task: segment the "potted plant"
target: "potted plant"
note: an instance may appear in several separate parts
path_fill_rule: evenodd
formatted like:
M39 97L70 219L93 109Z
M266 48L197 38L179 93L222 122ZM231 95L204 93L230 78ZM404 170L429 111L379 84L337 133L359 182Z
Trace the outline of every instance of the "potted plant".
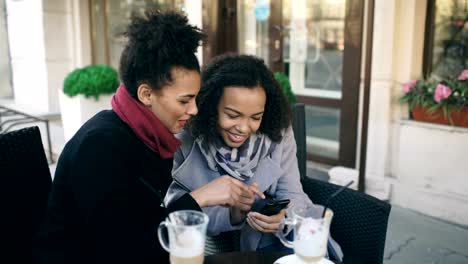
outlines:
M110 104L112 96L115 92L119 85L118 72L110 66L97 64L76 69L69 73L64 80L63 87L59 92L59 101L64 131L65 140L69 140L81 126L84 123L95 114L102 110L111 108Z
M457 126L468 127L468 69L464 69L456 78L449 78L442 80L431 79L425 80L412 80L402 85L403 94L400 98L400 102L408 104L413 119L417 121L427 122Z

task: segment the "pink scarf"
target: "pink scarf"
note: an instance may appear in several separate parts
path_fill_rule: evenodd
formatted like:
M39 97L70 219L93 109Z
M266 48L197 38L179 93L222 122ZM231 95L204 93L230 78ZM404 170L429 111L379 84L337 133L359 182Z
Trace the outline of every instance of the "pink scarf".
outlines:
M151 149L156 153L160 155L163 159L172 158L176 150L181 144L179 140L172 134L156 116L153 112L144 106L138 101L130 96L130 95L122 83L113 97L111 103L114 111L119 117L123 121L130 126L130 127L140 140L141 140Z

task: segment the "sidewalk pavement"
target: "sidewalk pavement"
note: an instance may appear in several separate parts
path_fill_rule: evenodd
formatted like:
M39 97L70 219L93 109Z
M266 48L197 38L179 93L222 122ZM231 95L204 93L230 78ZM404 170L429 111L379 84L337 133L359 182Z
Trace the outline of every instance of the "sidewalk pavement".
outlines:
M392 205L388 223L387 236L384 257L384 264L468 264L468 226L461 226L438 219L404 208ZM309 164L307 174L310 177L321 180L328 181L330 176L326 173L329 168L316 169L321 166L318 164Z
M384 264L446 264L468 264L468 227L464 227L446 222L438 219L427 216L411 210L395 206L392 206L389 220L384 258Z

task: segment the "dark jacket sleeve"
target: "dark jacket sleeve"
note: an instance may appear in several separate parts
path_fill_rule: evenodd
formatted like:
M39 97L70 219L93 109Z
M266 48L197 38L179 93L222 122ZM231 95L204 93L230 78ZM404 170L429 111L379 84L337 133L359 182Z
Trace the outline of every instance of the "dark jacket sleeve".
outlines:
M189 193L186 193L178 199L170 204L167 209L168 214L175 211L184 210L191 210L202 211L199 205L198 204Z

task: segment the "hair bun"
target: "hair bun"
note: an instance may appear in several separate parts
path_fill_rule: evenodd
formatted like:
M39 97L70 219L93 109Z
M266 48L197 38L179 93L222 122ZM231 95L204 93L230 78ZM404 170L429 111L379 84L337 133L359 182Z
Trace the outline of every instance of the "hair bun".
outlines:
M139 46L140 51L146 52L149 54L158 54L159 59L170 59L175 56L186 56L187 53L194 53L204 37L202 31L198 28L189 24L186 16L180 13L172 12L163 12L152 10L145 12L144 17L133 16L130 24L126 33L130 45L135 46Z

